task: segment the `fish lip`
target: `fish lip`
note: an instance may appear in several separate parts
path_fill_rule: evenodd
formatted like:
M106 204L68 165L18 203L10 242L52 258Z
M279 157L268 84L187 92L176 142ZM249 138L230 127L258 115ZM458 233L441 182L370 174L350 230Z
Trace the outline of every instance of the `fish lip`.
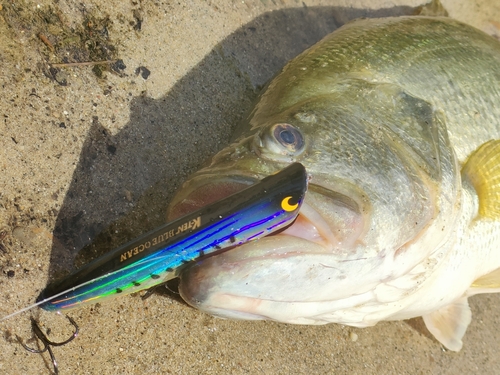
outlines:
M169 221L190 213L216 201L223 199L244 189L259 181L259 179L254 176L238 174L232 175L224 175L222 176L210 173L203 173L195 176L190 180L186 182L175 196L169 205L167 216Z

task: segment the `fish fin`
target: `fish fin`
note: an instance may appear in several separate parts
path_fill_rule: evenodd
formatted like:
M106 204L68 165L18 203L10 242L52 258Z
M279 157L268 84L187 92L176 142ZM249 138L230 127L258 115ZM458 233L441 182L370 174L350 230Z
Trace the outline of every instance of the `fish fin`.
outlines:
M473 282L470 289L468 291L468 295L471 295L483 293L489 293L500 292L500 268L499 268L487 274L480 277Z
M439 17L437 16L447 17L449 14L439 0L433 0L428 3L420 6L416 8L415 12L415 15L424 16L430 16Z
M467 179L475 189L479 200L479 208L478 213L480 217L500 220L500 140L490 140L479 147L476 151L471 154L462 170L462 177Z
M471 320L471 311L466 297L462 297L451 304L429 314L422 316L428 330L433 334L436 339L448 349L452 351L459 351L462 347L462 339Z

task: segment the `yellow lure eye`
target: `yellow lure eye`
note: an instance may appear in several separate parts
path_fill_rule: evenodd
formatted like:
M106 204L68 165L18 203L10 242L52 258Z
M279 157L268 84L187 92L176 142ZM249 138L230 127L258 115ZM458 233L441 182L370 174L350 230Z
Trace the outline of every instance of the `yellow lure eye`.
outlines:
M282 209L288 212L294 211L294 210L298 208L299 204L297 203L293 205L292 206L289 202L292 197L293 196L287 196L281 201L281 205Z

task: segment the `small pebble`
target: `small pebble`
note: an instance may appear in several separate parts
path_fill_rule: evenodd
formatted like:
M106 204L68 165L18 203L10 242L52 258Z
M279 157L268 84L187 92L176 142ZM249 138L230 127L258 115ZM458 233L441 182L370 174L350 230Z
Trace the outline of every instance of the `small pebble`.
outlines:
M352 332L351 331L350 335L349 335L352 342L356 342L358 339L358 335L356 333Z

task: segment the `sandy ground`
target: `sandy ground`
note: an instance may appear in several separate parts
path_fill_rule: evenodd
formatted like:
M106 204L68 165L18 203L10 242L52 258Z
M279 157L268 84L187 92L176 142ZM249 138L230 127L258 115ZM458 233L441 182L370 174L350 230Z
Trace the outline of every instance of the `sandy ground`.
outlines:
M0 317L33 303L47 282L121 242L163 222L167 201L191 171L228 143L233 129L250 106L261 86L288 60L343 23L357 17L411 14L420 1L360 0L315 1L271 0L182 2L142 1L25 1L2 0L0 14L0 242ZM70 315L81 325L78 338L66 346L55 348L61 374L324 374L499 374L500 295L475 296L471 301L473 320L465 337L461 353L445 352L426 330L421 320L384 323L365 330L333 325L318 327L284 325L270 322L240 322L219 320L190 308L171 293L159 292L143 302L138 296L123 297L115 302L71 311ZM0 323L0 374L51 374L50 357L27 353L15 340L16 334L28 340L32 335L28 312ZM494 0L461 1L461 6L450 0L442 2L450 15L495 35L500 34L500 5ZM64 317L36 310L31 312L54 341L66 338L72 329ZM113 60L119 63L98 66L50 67L49 63Z

